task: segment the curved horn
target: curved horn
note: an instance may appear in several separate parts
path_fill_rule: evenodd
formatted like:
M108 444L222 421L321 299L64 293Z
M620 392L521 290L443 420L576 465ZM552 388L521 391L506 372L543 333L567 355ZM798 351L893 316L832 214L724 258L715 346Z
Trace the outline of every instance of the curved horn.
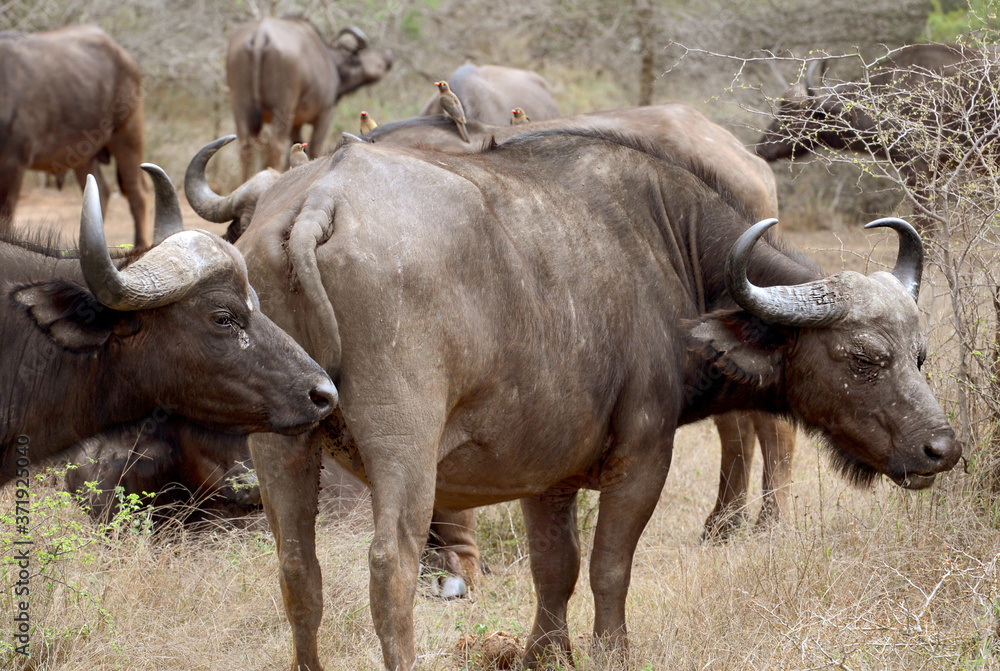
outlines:
M223 223L234 218L235 210L232 195L227 198L222 197L215 193L208 184L205 174L205 170L208 162L215 153L224 146L236 139L236 135L229 135L211 142L196 153L186 169L184 181L184 190L189 203L198 215L208 221L215 223Z
M184 230L179 201L174 185L167 174L157 165L150 163L144 163L139 166L150 175L154 186L154 197L155 207L153 237L153 246L157 245L170 235Z
M79 241L81 266L86 283L97 299L106 306L113 307L128 293L121 278L121 274L113 263L108 251L103 226L103 219L100 202L99 191L93 174L87 176L83 199Z
M368 37L361 29L356 26L348 26L339 31L336 38L335 43L340 44L340 38L345 34L351 34L357 41L357 47L353 51L359 51L367 48L369 41Z
M766 231L777 223L778 219L765 219L750 227L735 243L726 262L726 274L727 288L738 305L752 314L772 323L794 326L818 327L836 322L846 314L847 306L839 298L835 287L828 279L797 285L787 286L759 287L752 284L747 277L747 271L753 247Z
M916 302L917 300L921 281L924 253L921 237L911 224L898 218L882 218L866 224L863 228L868 229L883 227L892 228L899 236L899 245L896 263L891 273L901 282Z
M811 61L806 69L805 80L806 96L815 96L817 93L817 86L814 80L815 70L822 65L824 66L824 73L825 71L825 59Z
M197 152L186 170L184 188L189 203L196 213L205 220L215 223L224 223L239 218L241 227L248 225L258 199L280 175L276 171L270 169L259 172L225 198L217 195L208 184L205 175L205 168L210 158L221 148L233 140L236 136L226 136L207 145Z
M98 188L93 175L88 175L81 218L80 243L80 259L85 282L100 303L115 310L130 311L157 307L177 300L191 290L199 280L233 261L214 236L200 231L183 231L153 248L123 271L119 271L112 261L106 245Z

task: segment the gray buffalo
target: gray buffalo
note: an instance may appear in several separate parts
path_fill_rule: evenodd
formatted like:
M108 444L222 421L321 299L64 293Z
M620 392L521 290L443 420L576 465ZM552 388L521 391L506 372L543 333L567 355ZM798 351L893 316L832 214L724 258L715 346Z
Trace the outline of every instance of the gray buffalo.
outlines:
M898 231L901 251L892 273L823 275L767 239L772 220L754 224L738 202L728 201L713 174L675 159L642 137L599 130L553 130L528 133L468 155L347 141L333 156L287 173L260 197L251 225L237 243L262 294L262 308L332 374L341 394L340 411L313 431L290 438L263 433L250 439L266 512L277 541L283 595L294 641L294 668L320 670L316 639L324 601L315 544L317 451L325 450L371 485L375 528L369 552L372 615L388 669L415 668L412 606L419 561L435 506L452 511L519 498L525 515L537 606L523 664L536 667L547 649L568 650L567 606L580 566L575 497L581 487L600 490L600 508L590 566L597 638L614 651L626 646L625 604L634 549L663 489L677 427L722 412L753 408L790 416L827 439L835 461L849 478L863 485L884 474L904 488L925 488L960 459L960 445L920 370L926 351L915 300L920 284L922 248L918 234L900 219L872 222Z
M239 25L230 36L226 62L227 78L240 146L244 181L249 177L253 154L252 142L259 135L263 123L270 122L271 130L267 153L267 166L280 169L291 144L302 141L301 126L310 123L313 128L307 149L310 159L321 155L336 104L341 97L361 87L378 81L389 71L393 61L392 53L369 47L367 37L356 27L345 28L338 34L333 46L326 44L314 24L302 19L267 18Z
M531 121L538 121L557 118L561 115L544 78L535 72L502 66L465 64L457 69L448 79L449 86L462 103L467 119L494 125L509 125L513 108L521 108ZM429 98L419 116L443 115L439 94L435 93Z
M715 174L721 187L727 190L755 220L777 216L778 209L776 183L767 163L747 150L735 136L689 104L675 103L609 110L532 123L531 129L583 128L635 133L654 143L663 151ZM705 523L705 538L726 539L743 523L755 438L759 441L763 459L763 502L757 524L760 528L778 519L789 489L795 441L795 430L788 424L763 413L744 414L732 413L715 417L722 448L719 489L716 504ZM450 121L432 117L417 118L383 125L365 135L365 141L411 147L423 145L450 151L478 151L483 143L492 139L503 140L525 132L524 127L470 122L466 126L473 143L466 143L457 138ZM274 179L260 173L230 201L244 208ZM456 524L467 527L475 523L471 513L459 513L460 519L444 519L441 513L435 513L435 525ZM212 221L225 221L233 217L231 211L221 218L207 211ZM190 174L190 185L198 184L197 174ZM197 159L191 163L203 171L205 167Z
M139 69L131 57L104 32L93 26L74 26L37 34L0 33L0 87L6 93L0 97L0 233L8 227L13 217L26 169L41 170L60 177L73 170L82 188L88 175L95 175L99 189L102 209L106 209L109 191L97 163L115 159L118 183L129 204L135 224L135 245L147 248L151 242L147 218L146 189L140 168L144 148L142 95Z

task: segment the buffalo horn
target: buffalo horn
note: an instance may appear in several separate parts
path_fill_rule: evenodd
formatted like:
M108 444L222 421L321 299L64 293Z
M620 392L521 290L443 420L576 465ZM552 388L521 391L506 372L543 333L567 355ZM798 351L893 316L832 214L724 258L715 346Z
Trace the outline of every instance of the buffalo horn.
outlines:
M356 40L356 48L353 44L349 50L354 51L359 51L367 48L369 40L366 34L361 29L356 26L348 26L340 31L337 35L336 43L339 47L341 43L341 38L346 34L352 35Z
M827 59L811 60L806 70L805 79L806 96L813 96L817 95L817 90L822 87L825 87L825 74L827 66ZM818 86L814 80L816 69L820 69L820 83Z
M113 307L127 292L124 286L120 273L113 263L107 248L98 188L93 175L87 175L81 217L80 240L80 255L82 271L87 285L102 304Z
M94 176L88 175L81 218L80 243L80 259L85 282L100 303L115 310L130 311L151 308L173 302L188 292L200 279L217 270L223 264L232 263L232 259L210 235L200 231L189 231L174 236L147 252L123 271L119 271L112 261L106 245L98 188Z
M737 304L752 314L768 322L792 326L813 327L828 325L837 321L846 314L847 306L838 297L835 285L828 280L820 280L799 285L785 286L759 287L752 284L747 277L747 271L753 247L769 228L778 223L776 219L767 219L751 226L735 243L726 262L726 274L727 288Z
M228 135L210 143L197 152L186 169L184 183L185 193L189 203L198 215L208 221L215 223L224 223L234 218L235 206L232 193L227 199L215 193L208 184L205 174L205 170L208 162L219 149L236 139L236 135Z
M157 165L150 163L144 163L139 166L150 175L154 186L154 195L155 207L153 237L153 246L157 245L170 235L184 230L179 201L176 191L168 175Z
M207 145L197 152L186 170L184 186L186 196L191 207L201 218L214 223L225 223L235 219L241 219L241 226L246 225L249 221L243 221L245 215L251 215L261 194L277 179L278 173L273 170L265 170L256 174L226 197L218 196L208 184L205 174L205 169L210 158L221 148L233 140L235 136L231 135L219 139Z
M895 230L899 238L899 245L896 263L891 274L905 287L916 302L921 282L924 252L921 237L913 227L906 221L896 218L883 218L871 222L864 226L865 229L887 227Z

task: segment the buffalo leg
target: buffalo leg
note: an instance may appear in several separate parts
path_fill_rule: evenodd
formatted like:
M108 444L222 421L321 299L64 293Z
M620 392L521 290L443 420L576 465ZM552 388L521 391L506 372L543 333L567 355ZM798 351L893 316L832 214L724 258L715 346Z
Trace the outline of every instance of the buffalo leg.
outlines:
M270 125L270 135L267 148L267 167L273 168L277 170L283 170L286 165L286 160L290 150L291 144L293 121L293 112L284 110L274 110Z
M520 499L527 530L531 570L537 600L535 617L531 632L526 643L524 667L535 668L542 664L547 651L569 655L570 642L566 617L568 601L575 588L580 566L580 552L577 523L577 490L553 489L539 496Z
M241 165L241 181L245 182L249 180L254 158L254 145L253 138L246 134L239 134L240 155Z
M8 229L13 223L13 217L22 184L25 171L24 167L15 159L0 159L0 234Z
M318 504L319 462L320 456L318 447L309 434L293 437L286 437L273 434L256 434L250 437L250 451L257 472L262 500L269 525L276 542L279 561L279 577L284 607L292 629L294 655L292 671L321 671L316 639L323 608L321 572L315 549L315 526Z
M726 540L745 520L749 479L754 453L754 424L749 414L741 412L733 412L713 417L718 430L721 446L721 463L718 495L715 507L706 520L702 538Z
M795 447L795 427L788 422L768 414L767 413L751 413L756 433L761 446L763 461L763 484L762 488L763 500L762 507L756 523L756 528L763 528L777 521L781 510L786 508L789 489L791 481L791 465Z
M321 155L325 142L325 138L328 132L333 116L334 108L331 108L322 112L314 123L312 132L307 149L307 153L310 159L314 159Z
M74 168L74 172L81 189L86 188L87 178L89 174L93 175L97 184L100 197L101 207L102 212L107 216L108 203L110 196L110 190L96 159L92 159Z
M476 509L457 511L434 509L427 548L425 552L425 564L431 568L453 574L443 582L442 597L459 596L463 590L456 580L462 580L471 588L481 576L480 558L475 535L476 523Z
M625 605L634 554L639 539L657 504L668 473L672 454L671 436L638 435L629 440L629 432L619 428L614 431L620 437L619 458L610 460L613 465L602 471L598 518L591 557L590 578L595 607L594 638L598 650L605 648L617 659L627 655L627 631L625 617Z
M415 668L413 609L421 554L426 544L434 505L438 447L443 426L445 399L433 389L417 389L411 380L403 381L390 378L383 387L366 380L363 392L350 384L357 379L345 376L345 385L341 390L341 408L362 460L371 486L374 532L369 551L371 613L380 642L386 667L392 671L408 671ZM421 398L425 403L401 416L399 409L406 405L397 395L400 389L406 390L407 397ZM373 401L355 401L359 397ZM408 367L399 364L400 371Z
M134 111L130 118L111 136L107 149L115 157L119 186L129 205L135 228L134 245L143 249L152 245L152 233L147 214L147 191L141 168L144 146L142 127L142 115L141 108Z

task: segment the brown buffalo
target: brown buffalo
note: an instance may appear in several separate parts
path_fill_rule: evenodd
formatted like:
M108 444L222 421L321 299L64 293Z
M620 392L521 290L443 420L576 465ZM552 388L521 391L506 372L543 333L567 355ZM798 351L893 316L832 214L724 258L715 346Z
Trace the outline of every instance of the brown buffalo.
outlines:
M324 602L315 545L317 453L324 449L371 484L375 530L369 551L371 611L388 669L415 667L412 609L416 577L434 506L455 511L519 497L525 515L537 608L523 664L536 667L549 648L568 652L567 606L580 565L575 496L581 487L600 490L600 508L590 565L597 638L614 650L626 647L625 604L634 549L663 489L677 427L722 412L752 408L792 416L827 439L838 466L857 483L869 483L883 473L905 488L924 488L959 460L961 449L920 368L926 352L916 302L923 252L919 237L905 221L879 220L899 233L900 251L895 270L866 276L848 271L827 277L763 237L773 220L753 224L740 203L727 200L712 174L672 158L646 139L603 130L554 130L528 133L470 155L349 141L332 156L283 175L259 200L251 225L237 243L263 293L263 308L335 377L341 393L340 412L312 432L293 437L258 435L249 440L281 566L281 586L294 641L294 668L319 670L316 636Z
M462 103L467 120L476 120L484 124L509 125L512 108L520 107L532 121L538 121L557 118L560 113L544 78L532 71L492 65L477 66L467 63L456 70L448 80L449 86ZM440 104L440 97L436 92L428 100L419 116L443 115L443 110Z
M660 105L610 110L533 123L531 129L578 128L598 128L641 135L672 155L717 175L720 185L732 194L756 220L777 216L777 192L773 173L764 161L747 150L736 137L692 106L684 103L666 103ZM705 523L705 537L725 539L743 523L750 470L753 461L755 437L759 442L763 459L763 503L757 523L760 528L778 519L790 485L795 436L793 426L762 413L744 415L733 413L713 418L719 431L722 450L719 491L716 504ZM418 117L410 120L382 125L365 135L365 141L413 147L425 145L452 151L475 151L492 138L503 140L525 132L524 127L468 122L467 127L472 143L460 142L446 119ZM457 521L435 512L435 525L453 523L469 527L475 519L467 512ZM246 193L260 194L262 190L249 185L232 202L244 203L249 200ZM190 174L190 184L199 184L196 174ZM191 163L204 171L204 165L197 159ZM227 216L210 221L224 221L232 217ZM263 182L268 178L258 176L254 178Z
M243 24L236 28L230 38L226 62L227 78L240 146L244 182L249 177L253 153L252 142L259 135L263 123L270 123L271 131L267 154L267 166L281 169L290 144L302 141L301 126L310 123L313 129L307 148L310 159L321 155L336 104L342 96L382 78L391 67L393 60L391 52L370 48L366 36L357 27L346 28L339 33L333 46L327 45L314 25L303 19L266 18Z
M117 512L121 497L139 495L142 505L152 505L157 519L174 519L187 523L240 517L260 509L260 497L252 467L246 436L219 433L207 430L176 416L155 413L138 423L116 428L79 442L69 460L79 464L66 472L66 490L83 495L91 515L98 519L108 519Z
M118 511L121 500L136 494L143 505L151 505L157 521L177 521L191 525L205 521L234 520L263 511L259 488L253 471L247 436L210 431L182 418L162 412L155 412L137 423L114 428L82 441L68 450L65 458L74 465L67 472L65 483L68 492L82 494L90 514L96 519L107 519ZM347 515L369 498L368 488L329 457L324 455L320 489L320 509L334 515ZM449 567L440 560L434 564L443 570ZM445 579L443 586L447 588L451 585Z
M88 174L97 179L102 209L106 209L109 191L97 163L110 157L115 158L118 182L128 202L135 225L135 245L147 248L151 241L147 220L145 186L140 169L144 147L142 93L138 67L129 55L98 27L76 26L30 35L8 32L0 33L0 87L6 93L0 97L0 233L11 223L26 169L42 170L58 176L73 170L82 188Z
M326 374L292 340L260 312L256 294L249 284L243 259L232 246L206 231L178 231L147 251L112 260L106 247L97 184L89 176L84 198L79 250L63 250L9 233L0 238L0 290L6 309L0 312L0 454L0 485L22 475L26 461L39 461L111 426L135 421L159 409L219 431L244 434L256 431L302 432L329 414L336 402L336 390ZM179 226L179 209L172 209L178 220L167 228Z

